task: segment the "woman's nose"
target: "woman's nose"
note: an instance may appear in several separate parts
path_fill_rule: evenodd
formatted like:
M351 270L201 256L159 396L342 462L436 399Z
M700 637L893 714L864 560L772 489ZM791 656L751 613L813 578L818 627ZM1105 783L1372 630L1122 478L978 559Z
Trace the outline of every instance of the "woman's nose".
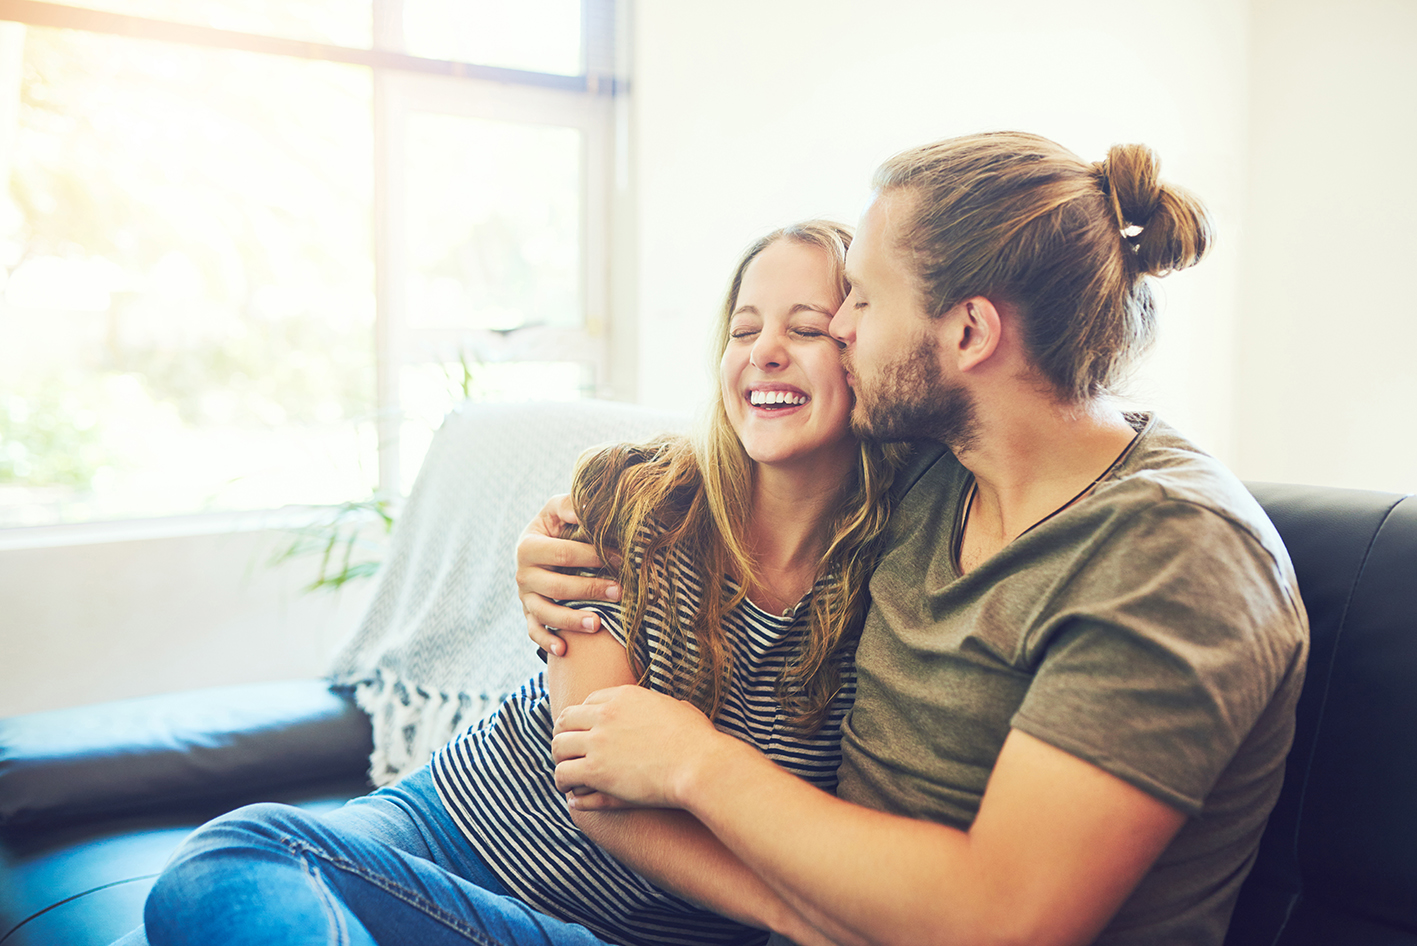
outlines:
M762 370L771 369L779 369L786 366L788 359L784 337L780 333L763 331L759 335L753 346L751 354L751 361L754 366Z

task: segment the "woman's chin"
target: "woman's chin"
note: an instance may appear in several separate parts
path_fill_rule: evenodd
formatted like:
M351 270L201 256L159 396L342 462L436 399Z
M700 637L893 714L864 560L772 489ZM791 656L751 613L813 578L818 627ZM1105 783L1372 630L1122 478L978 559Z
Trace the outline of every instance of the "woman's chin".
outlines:
M770 444L745 444L745 451L750 459L758 466L785 472L808 471L818 476L825 470L834 466L842 468L843 473L854 464L857 447L855 437L847 441L840 441L830 444L802 445Z

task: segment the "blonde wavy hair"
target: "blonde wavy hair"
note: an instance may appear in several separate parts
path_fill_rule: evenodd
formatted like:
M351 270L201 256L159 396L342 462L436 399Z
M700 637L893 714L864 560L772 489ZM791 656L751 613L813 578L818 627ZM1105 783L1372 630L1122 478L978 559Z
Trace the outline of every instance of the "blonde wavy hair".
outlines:
M715 717L726 697L733 673L731 644L723 630L723 618L754 589L755 562L747 544L754 468L730 422L718 385L707 421L694 437L666 436L641 444L621 444L589 451L577 464L572 492L584 536L606 562L620 559L618 570L627 646L635 672L644 686L649 670L634 657L647 613L663 615L662 640L678 660L672 665L673 694ZM819 728L841 683L838 655L854 647L869 603L868 581L879 555L890 510L890 486L904 453L903 446L862 444L827 529L828 541L820 562L806 640L777 683L777 697L794 725L811 732ZM774 231L750 246L737 265L715 330L717 356L726 348L730 323L747 266L766 249L780 240L822 248L833 258L840 299L848 294L843 262L852 234L844 225L815 219ZM675 578L686 569L702 587L699 606L686 622L681 614ZM737 586L730 590L719 577L731 577Z

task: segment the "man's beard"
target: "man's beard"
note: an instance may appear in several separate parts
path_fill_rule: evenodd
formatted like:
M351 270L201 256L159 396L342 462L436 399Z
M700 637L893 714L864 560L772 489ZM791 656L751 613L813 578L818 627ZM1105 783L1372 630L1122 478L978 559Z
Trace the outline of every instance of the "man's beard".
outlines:
M945 380L932 350L922 343L918 345L902 360L885 365L874 380L868 380L852 368L848 355L844 354L848 370L855 379L856 403L851 415L851 429L861 439L878 443L926 439L943 443L957 453L968 449L976 439L976 420L973 400L961 386Z

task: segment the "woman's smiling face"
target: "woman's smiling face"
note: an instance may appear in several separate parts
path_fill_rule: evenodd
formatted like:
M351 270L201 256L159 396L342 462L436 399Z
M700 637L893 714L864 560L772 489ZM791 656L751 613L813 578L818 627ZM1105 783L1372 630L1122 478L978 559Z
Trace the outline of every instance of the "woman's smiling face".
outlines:
M729 325L728 338L720 366L722 393L728 418L749 456L758 463L769 464L853 460L857 443L848 430L853 399L840 358L840 346L827 331L830 321L840 302L837 274L830 253L818 246L780 239L759 253L745 269Z

